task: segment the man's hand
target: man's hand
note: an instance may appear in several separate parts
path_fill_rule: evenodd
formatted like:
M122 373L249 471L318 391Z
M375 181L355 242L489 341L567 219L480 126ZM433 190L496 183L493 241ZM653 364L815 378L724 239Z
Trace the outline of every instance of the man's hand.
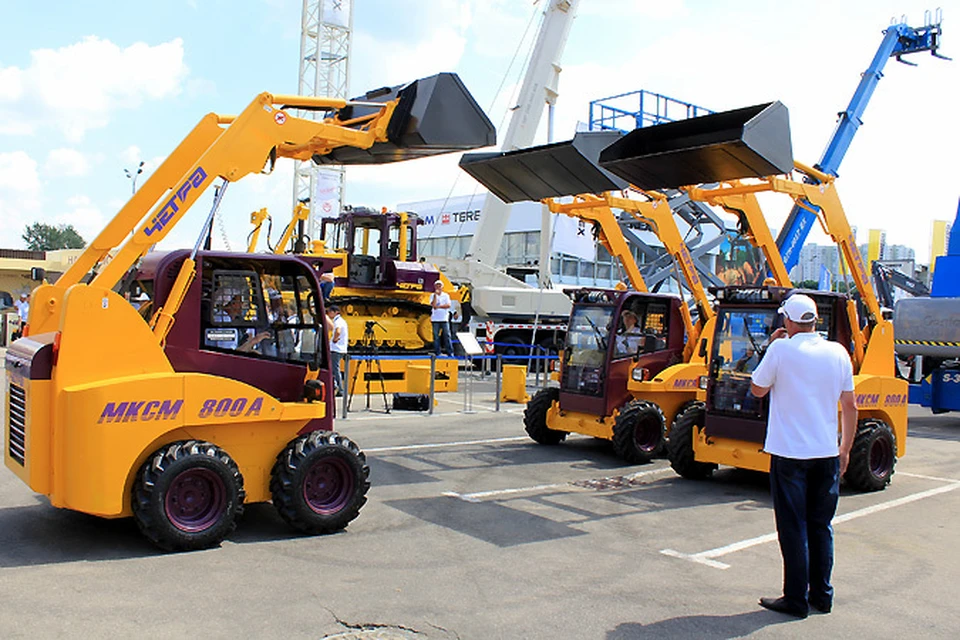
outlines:
M788 332L784 327L780 327L773 332L770 336L768 340L768 344L778 339L788 337Z
M856 432L857 420L857 408L855 395L853 391L843 391L840 397L841 421L841 441L839 447L840 475L843 476L846 472Z
M839 473L841 477L845 474L849 463L849 451L845 452L841 451L839 456L840 468Z

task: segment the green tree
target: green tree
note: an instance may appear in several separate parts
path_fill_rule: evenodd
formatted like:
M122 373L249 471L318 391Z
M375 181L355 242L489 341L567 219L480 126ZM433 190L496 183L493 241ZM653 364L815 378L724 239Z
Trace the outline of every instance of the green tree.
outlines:
M798 288L815 290L818 289L819 282L815 280L804 280L796 285Z
M26 226L22 237L28 249L36 251L48 251L60 249L77 249L84 248L86 243L72 225L64 224L56 226L36 222L31 225Z

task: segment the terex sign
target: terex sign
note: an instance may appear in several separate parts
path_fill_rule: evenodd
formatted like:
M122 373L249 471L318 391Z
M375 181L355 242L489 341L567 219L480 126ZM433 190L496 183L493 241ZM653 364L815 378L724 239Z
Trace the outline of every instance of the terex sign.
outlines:
M432 214L425 214L422 218L426 225L434 225L438 222L445 225L452 223L460 224L467 222L478 222L481 216L481 212L478 208L474 210L469 210L449 212L442 212L439 216L439 220Z

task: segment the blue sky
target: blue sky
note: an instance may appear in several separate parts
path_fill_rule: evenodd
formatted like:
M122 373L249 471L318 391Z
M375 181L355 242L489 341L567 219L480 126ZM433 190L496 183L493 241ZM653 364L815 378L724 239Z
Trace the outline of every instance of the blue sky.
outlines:
M237 113L259 92L294 93L297 87L301 2L297 0L173 0L126 3L100 1L31 3L0 1L0 247L20 247L23 227L33 221L73 224L90 241L128 198L131 185L122 172L143 160L148 171L157 166L206 112ZM780 99L790 108L795 157L810 164L817 162L834 127L836 113L846 106L891 17L905 15L910 25L922 24L927 6L914 0L823 2L583 0L564 54L556 126L558 140L571 136L577 121L586 120L589 100L643 88L718 110ZM958 194L958 124L954 113L960 100L960 65L919 54L916 68L890 61L843 166L838 186L850 221L860 229L884 228L889 242L914 246L922 263L928 254L931 221L955 218ZM351 94L448 70L457 71L496 125L501 123L521 69L507 70L514 52L527 53L520 39L538 7L530 0L433 0L429 2L355 0ZM451 157L347 171L347 202L378 207L476 190ZM286 220L292 198L292 168L281 164L273 176L248 178L229 190L215 244L243 247L251 211L267 205L277 220ZM209 204L202 200L165 241L169 245L192 244ZM944 3L944 54L960 53L960 1ZM765 203L771 225L778 228L791 203L775 198Z

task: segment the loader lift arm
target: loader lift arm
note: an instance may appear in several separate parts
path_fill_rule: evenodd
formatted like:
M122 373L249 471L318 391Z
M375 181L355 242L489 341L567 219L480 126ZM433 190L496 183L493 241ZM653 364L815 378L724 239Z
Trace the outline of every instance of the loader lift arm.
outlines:
M612 209L623 210L637 220L651 227L679 268L694 298L698 311L698 324L694 325L690 312L686 305L681 305L680 311L688 338L686 350L692 352L693 347L697 344L701 328L715 314L690 253L680 234L665 196L657 193L646 193L652 200L644 201L627 198L609 192L601 195L582 194L575 196L573 202L563 203L554 198L544 200L551 212L563 214L599 224L603 238L607 238L606 246L620 247L620 253L610 252L618 257L631 277L631 282L638 291L647 291L646 287L640 288L634 278L643 284L642 278L625 241ZM691 353L685 353L688 360Z
M831 237L838 246L850 270L854 283L867 312L867 323L858 331L854 329L854 367L856 373L869 362L872 371L893 373L893 362L882 358L883 349L869 349L874 330L880 325L890 326L889 339L892 345L892 327L888 321L883 319L878 299L870 282L869 275L835 187L834 177L796 161L794 168L807 179L801 182L783 177L772 176L763 178L757 183L739 183L712 189L705 189L698 195L707 198L729 195L753 194L763 192L783 193L789 195L798 206L804 207L816 216L826 234ZM852 328L860 327L855 301L851 298L846 305Z
M387 163L493 144L495 129L455 74L444 73L397 87L369 92L363 101L260 93L237 117L207 113L54 285L40 287L31 321L31 333L55 331L64 292L92 272L90 284L111 289L147 251L165 238L171 229L219 176L226 184L273 165L277 157L351 164ZM288 113L287 109L319 110L330 114L322 120L300 118ZM190 282L185 263L177 288L185 291ZM176 297L172 291L165 314L172 317L176 310ZM162 343L165 323L156 323L157 313L152 322Z
M722 208L738 218L740 234L763 252L767 267L778 286L791 286L788 270L778 247L766 222L758 201L754 193L721 193L701 188L691 187L683 189L692 199L702 201ZM730 186L737 186L740 182L732 182Z
M652 228L679 267L693 295L699 311L699 327L695 327L687 305L681 305L681 314L688 338L685 355L688 360L699 336L699 330L713 315L713 310L688 248L682 239L666 197L656 192L640 192L650 200L646 201L617 196L615 192L626 190L630 184L597 166L599 152L612 141L620 139L620 132L579 132L572 140L508 152L464 154L459 165L504 202L532 200L543 202L552 213L559 213L595 223L599 229L600 240L612 255L616 256L627 272L630 282L637 291L646 292L647 288L612 209L620 209ZM573 197L571 202L561 202L557 197Z

